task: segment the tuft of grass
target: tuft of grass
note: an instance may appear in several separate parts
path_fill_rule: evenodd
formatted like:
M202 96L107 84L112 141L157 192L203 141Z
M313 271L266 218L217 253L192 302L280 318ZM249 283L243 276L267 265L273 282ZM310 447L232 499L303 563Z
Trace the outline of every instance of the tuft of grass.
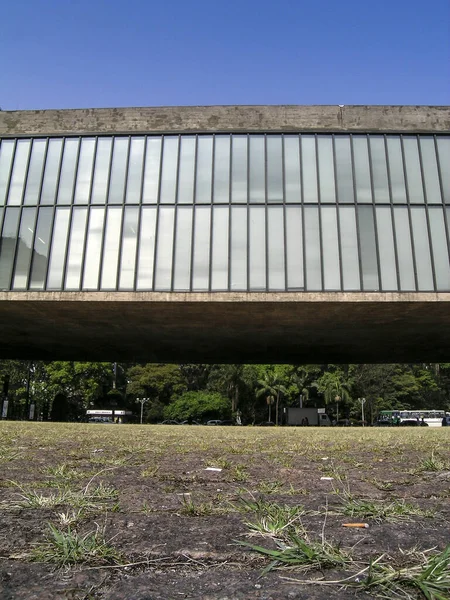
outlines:
M141 477L145 478L146 477L154 477L158 472L160 467L156 465L147 468L141 471Z
M436 472L450 470L450 463L446 461L441 458L434 455L434 451L432 451L431 456L422 460L419 466L419 471L431 471Z
M271 494L280 493L283 487L283 483L279 481L275 481L269 482L261 481L258 487L258 491L261 493L266 494Z
M188 495L182 495L181 502L182 506L180 512L180 513L187 516L204 516L213 514L215 512L214 507L211 502L203 502L195 503L192 498Z
M251 512L255 514L255 519L251 521L247 520L245 524L252 532L267 535L278 536L287 532L292 532L297 534L304 531L300 518L306 514L304 507L300 505L294 506L280 505L276 503L262 500L248 500L241 498L240 509L246 512Z
M232 480L236 482L244 482L248 481L248 473L246 468L245 465L237 464L236 464L231 471L230 470Z

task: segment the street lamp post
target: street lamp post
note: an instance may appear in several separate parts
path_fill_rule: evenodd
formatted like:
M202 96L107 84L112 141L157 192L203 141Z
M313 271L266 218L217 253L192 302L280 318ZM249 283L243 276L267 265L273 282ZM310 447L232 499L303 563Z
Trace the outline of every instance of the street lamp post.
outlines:
M338 395L335 396L336 406L336 424L338 424L339 419L338 404L341 399L342 398Z
M141 403L140 420L140 424L144 423L143 422L143 409L144 403L145 403L150 399L148 398L137 398L137 401Z
M365 424L364 407L366 400L365 398L358 398L361 404L362 421L362 425L364 428Z

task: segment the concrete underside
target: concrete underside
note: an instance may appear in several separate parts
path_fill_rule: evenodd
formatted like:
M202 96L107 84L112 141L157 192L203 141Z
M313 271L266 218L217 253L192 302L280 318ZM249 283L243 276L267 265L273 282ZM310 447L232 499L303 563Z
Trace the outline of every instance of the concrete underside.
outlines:
M109 361L233 363L355 363L389 362L448 362L450 358L450 294L420 293L209 293L87 292L0 292L0 359L23 359Z

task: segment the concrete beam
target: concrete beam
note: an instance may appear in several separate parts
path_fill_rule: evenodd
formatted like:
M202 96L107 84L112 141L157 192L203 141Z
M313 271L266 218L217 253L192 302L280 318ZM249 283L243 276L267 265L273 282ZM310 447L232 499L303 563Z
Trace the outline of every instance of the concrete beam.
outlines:
M190 132L195 133L218 132L399 132L425 133L430 132L450 132L450 106L282 106L201 106L87 109L8 111L0 111L0 136L93 134L146 133L165 133Z

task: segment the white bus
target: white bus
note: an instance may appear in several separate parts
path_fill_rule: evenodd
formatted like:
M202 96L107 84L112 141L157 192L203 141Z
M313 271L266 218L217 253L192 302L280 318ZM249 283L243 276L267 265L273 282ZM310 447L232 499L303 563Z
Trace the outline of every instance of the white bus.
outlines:
M114 410L98 409L90 409L86 411L86 415L88 422L93 423L124 423L129 422L132 415L131 411L122 410L118 409Z
M446 418L448 422L450 418L450 414L443 410L385 410L380 412L378 419L378 424L388 424L393 425L416 421L419 425L424 423L429 426L434 427L438 427L442 426L443 419Z

